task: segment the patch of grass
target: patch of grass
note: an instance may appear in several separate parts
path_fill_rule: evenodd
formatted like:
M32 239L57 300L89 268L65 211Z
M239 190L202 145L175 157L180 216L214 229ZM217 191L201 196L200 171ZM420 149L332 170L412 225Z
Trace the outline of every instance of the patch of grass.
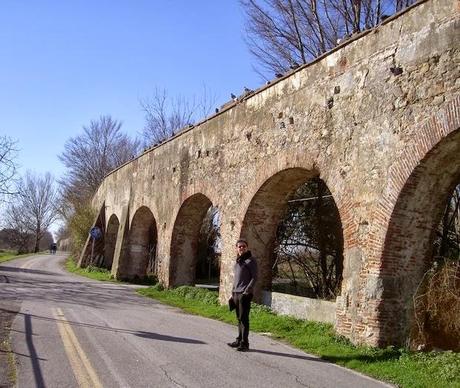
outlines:
M78 274L95 280L104 281L110 281L114 282L116 281L112 276L110 271L106 269L93 266L89 266L84 268L78 268L76 262L72 257L68 257L65 263L65 267L69 272Z
M32 256L39 254L40 253L31 253L21 254L19 255L17 254L13 251L0 251L0 263L1 263L16 259L21 258Z
M8 261L13 259L17 257L17 256L14 252L8 251L3 251L1 252L0 253L0 263Z
M5 351L7 352L8 356L8 379L11 384L11 386L15 386L17 381L17 376L16 363L15 356L11 348L11 345L9 339L8 341L5 345Z
M0 309L0 387L12 387L16 386L16 368L15 355L12 351L10 333L12 323L20 307L20 304L11 303L7 303L2 304L2 309Z
M14 354L10 348L10 350L8 353L8 363L9 367L8 378L12 385L13 386L15 386L17 381L16 362Z
M5 356L6 360L5 365L6 363L6 370L3 371L7 374L1 378L0 378L6 386L11 386L11 387L15 386L16 380L16 367L14 355L12 351L10 342L9 337L0 342L0 350Z
M257 332L269 332L273 337L286 342L304 351L318 356L324 359L384 381L390 382L402 387L460 387L460 354L453 352L439 352L417 353L391 347L380 349L352 345L348 339L336 335L332 325L302 320L290 317L277 315L271 312L267 307L254 304L251 310L251 330ZM165 291L159 283L158 285L136 291L140 294L180 308L191 313L223 321L229 323L236 323L235 313L228 311L228 307L219 305L217 292L193 287L184 286Z

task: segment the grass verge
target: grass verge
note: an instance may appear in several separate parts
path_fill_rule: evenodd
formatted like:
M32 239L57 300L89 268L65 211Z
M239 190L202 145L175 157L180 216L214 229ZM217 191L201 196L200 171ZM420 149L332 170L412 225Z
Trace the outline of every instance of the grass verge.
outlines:
M2 364L0 367L0 371L3 373L0 377L0 387L14 387L16 383L16 368L14 354L12 351L9 337L3 338L0 343L0 351L2 354L0 358Z
M93 266L89 266L84 268L78 268L75 261L72 257L68 257L65 263L65 267L67 271L81 275L95 280L104 281L117 282L112 276L109 270Z
M125 282L116 280L111 273L111 271L107 269L94 266L88 266L84 268L79 268L74 258L70 256L65 262L65 267L67 271L81 275L95 280L104 281L123 283ZM128 282L131 284L150 285L158 283L155 277L149 277L145 279L134 279Z
M0 360L3 364L0 368L1 372L5 375L0 376L0 387L14 387L16 384L16 366L15 357L11 347L10 339L9 335L2 333L0 336L1 337L0 346L0 351L2 354ZM9 333L10 328L5 326L4 330L7 330L7 333Z
M21 254L19 255L12 251L0 251L0 263L1 263L17 259L36 255L42 253L31 253Z
M20 302L9 300L0 300L0 387L4 387L7 388L16 386L16 370L15 355L12 350L11 345L11 340L10 336L11 326L16 315L20 308Z
M460 354L453 352L430 352L426 353L410 352L404 349L396 349L392 347L381 349L352 345L346 338L337 336L334 332L332 325L296 319L291 317L277 315L273 313L266 307L254 304L251 310L251 331L260 332L270 332L272 337L286 342L304 351L318 356L324 359L384 381L392 383L402 387L460 387ZM161 285L138 290L140 294L180 308L188 312L229 323L236 323L235 316L224 306L219 306L217 293L199 288L185 286L170 290L163 290Z

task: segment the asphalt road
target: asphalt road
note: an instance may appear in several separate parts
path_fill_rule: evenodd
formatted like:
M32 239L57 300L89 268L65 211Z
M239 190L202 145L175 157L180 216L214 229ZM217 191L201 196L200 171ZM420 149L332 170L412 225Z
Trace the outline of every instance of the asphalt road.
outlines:
M326 362L262 335L250 334L251 351L246 353L237 352L225 344L234 339L237 330L234 326L208 319L186 314L177 309L137 295L134 286L97 282L67 273L60 264L65 257L59 254L36 256L5 263L0 266L0 308L5 310L14 305L18 311L11 329L12 348L16 358L18 387L257 387L381 387L387 385Z

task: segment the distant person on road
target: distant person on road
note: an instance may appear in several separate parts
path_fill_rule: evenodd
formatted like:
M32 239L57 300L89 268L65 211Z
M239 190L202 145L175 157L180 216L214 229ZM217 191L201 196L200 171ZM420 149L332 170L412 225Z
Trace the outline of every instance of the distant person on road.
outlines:
M55 254L57 250L57 245L56 243L52 243L50 246L50 252L51 254Z
M231 310L235 309L237 320L238 318L238 336L234 342L228 344L230 347L235 348L239 351L249 351L249 342L248 338L249 332L249 315L251 304L253 297L254 288L257 278L257 264L255 259L252 255L248 248L248 242L244 239L239 239L236 244L237 256L234 268L234 280L232 292L232 296L229 301L229 305Z

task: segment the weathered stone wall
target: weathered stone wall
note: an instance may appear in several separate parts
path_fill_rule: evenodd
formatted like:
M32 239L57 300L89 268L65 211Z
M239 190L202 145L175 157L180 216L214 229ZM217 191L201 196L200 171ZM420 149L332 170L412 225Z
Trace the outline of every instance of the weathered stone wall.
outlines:
M269 306L271 310L281 315L287 315L302 319L313 321L324 322L335 324L336 320L336 303L329 301L304 297L268 291L263 291L262 296L262 301L264 305Z
M286 197L311 176L320 176L331 191L340 213L344 237L344 277L341 294L337 299L336 328L354 341L377 345L403 342L410 322L410 300L430 249L430 228L438 221L437 212L460 176L459 120L459 1L434 0L421 3L399 16L343 45L314 62L273 83L200 124L153 149L107 176L95 196L94 203L98 208L105 200L107 221L113 213L121 221L114 256L114 273L120 261L130 259L124 246L129 244L129 230L134 213L142 206L149 208L156 222L158 242L157 253L159 277L166 285L191 281L184 271L193 270L193 256L196 251L196 225L201 223L204 208L212 204L220 209L223 246L220 285L222 302L228 297L231 288L235 241L240 235L248 238L253 252L258 258L260 274L257 293L270 285L270 260L276 226L283 211ZM428 217L424 216L424 205L431 206Z

